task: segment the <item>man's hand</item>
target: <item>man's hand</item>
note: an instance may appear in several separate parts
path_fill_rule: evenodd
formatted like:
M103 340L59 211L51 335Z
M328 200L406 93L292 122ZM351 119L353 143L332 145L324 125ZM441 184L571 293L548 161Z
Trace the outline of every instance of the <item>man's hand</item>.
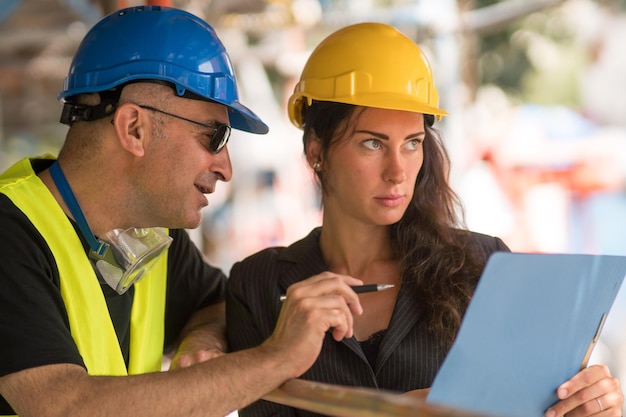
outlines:
M221 344L216 342L210 338L206 338L201 335L194 337L193 333L185 338L177 350L170 364L170 369L174 369L183 368L218 357L226 353L226 349ZM210 348L211 344L215 347Z
M227 352L227 344L225 338L225 320L224 303L222 302L217 304L209 306L195 313L183 330L182 339L178 347L170 365L170 369L184 368L222 355Z

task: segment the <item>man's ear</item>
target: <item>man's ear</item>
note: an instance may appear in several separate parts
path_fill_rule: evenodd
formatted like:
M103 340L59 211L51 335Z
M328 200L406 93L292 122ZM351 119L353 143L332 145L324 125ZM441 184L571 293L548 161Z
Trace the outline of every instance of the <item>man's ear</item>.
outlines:
M150 122L145 112L138 106L132 103L123 103L117 108L112 121L120 144L124 149L136 156L143 156L145 153L145 149Z

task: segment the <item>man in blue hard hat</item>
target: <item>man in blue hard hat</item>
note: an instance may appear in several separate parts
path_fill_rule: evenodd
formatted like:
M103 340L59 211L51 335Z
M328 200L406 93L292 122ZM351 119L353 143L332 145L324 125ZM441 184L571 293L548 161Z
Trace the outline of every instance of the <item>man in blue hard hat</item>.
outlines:
M226 277L220 270L207 264L184 230L200 225L200 212L219 181L228 181L233 174L227 144L232 128L264 135L269 130L259 117L239 102L235 77L228 55L213 29L201 19L181 10L154 6L123 9L104 18L86 34L74 58L60 98L64 104L61 121L70 127L58 158L47 155L18 161L0 177L0 415L38 416L127 415L133 416L224 415L246 405L307 370L318 355L325 332L331 328L336 339L352 336L352 315L361 313L360 303L348 286L361 283L345 276L301 282L290 288L274 333L260 347L225 355L223 299ZM172 371L160 373L163 351L178 348Z

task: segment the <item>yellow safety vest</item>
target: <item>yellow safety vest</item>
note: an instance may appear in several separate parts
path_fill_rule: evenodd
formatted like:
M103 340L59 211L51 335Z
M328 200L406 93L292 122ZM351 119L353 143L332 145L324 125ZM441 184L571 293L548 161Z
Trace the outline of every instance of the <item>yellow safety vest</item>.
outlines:
M26 158L18 162L0 176L0 192L8 196L13 202L29 219L46 241L55 259L59 273L61 294L67 311L71 333L90 375L110 375L117 376L152 372L161 370L164 341L164 320L167 272L167 256L163 256L146 276L136 284L131 314L129 365L127 369L99 281L80 240L67 216L47 188L32 169L30 159ZM47 154L44 158L51 159Z

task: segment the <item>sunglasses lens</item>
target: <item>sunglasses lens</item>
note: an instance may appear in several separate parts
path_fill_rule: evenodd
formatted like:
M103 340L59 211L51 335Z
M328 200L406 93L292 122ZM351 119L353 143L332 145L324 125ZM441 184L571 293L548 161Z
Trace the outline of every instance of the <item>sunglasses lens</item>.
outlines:
M213 153L219 153L223 147L227 144L231 131L231 127L227 125L219 125L216 130L214 135L211 140L211 149Z

